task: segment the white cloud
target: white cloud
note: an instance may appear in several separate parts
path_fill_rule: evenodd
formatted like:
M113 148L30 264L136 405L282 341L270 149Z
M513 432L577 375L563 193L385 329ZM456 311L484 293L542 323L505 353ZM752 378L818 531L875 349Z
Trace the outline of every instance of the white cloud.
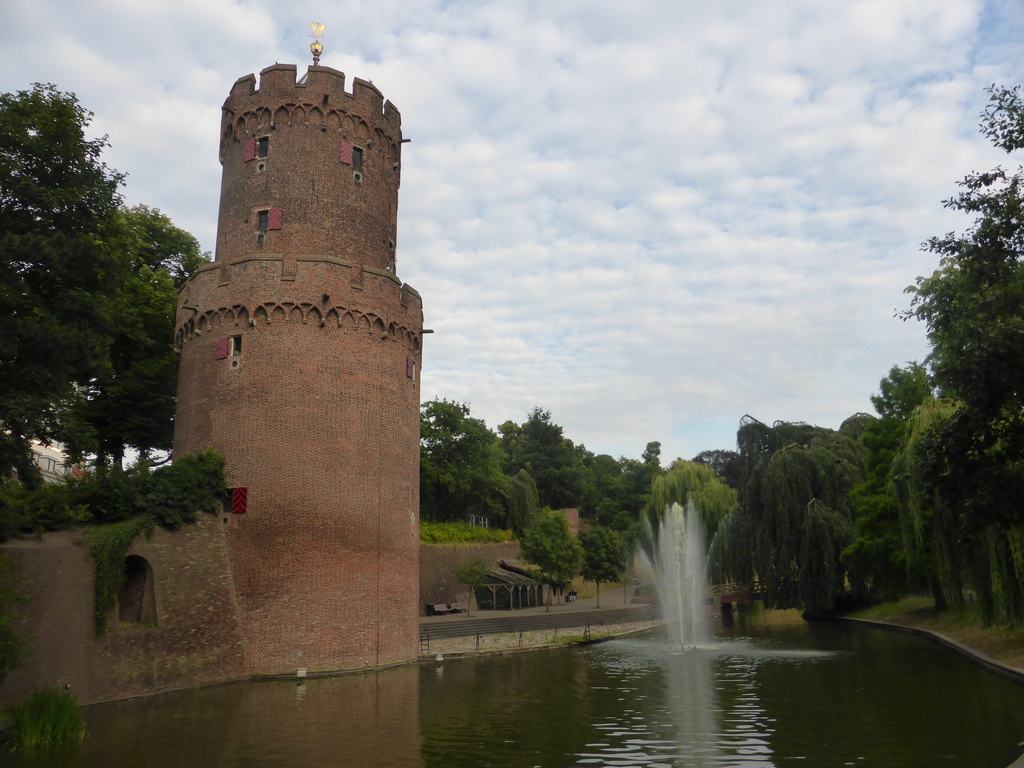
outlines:
M833 426L855 411L870 410L869 397L890 367L925 355L923 330L892 315L909 304L902 288L935 265L918 247L927 237L965 224L939 205L966 171L1004 162L976 132L984 85L1024 80L1019 39L1024 23L1016 0L854 0L840 4L804 0L614 4L605 0L512 3L429 0L284 4L264 0L106 1L80 5L40 0L10 5L0 39L8 61L0 76L4 92L46 80L77 93L111 141L107 162L128 174L127 199L159 207L212 248L219 190L218 109L235 78L279 61L306 63L310 20L328 23L324 63L373 81L402 111L405 136L398 270L424 297L428 326L438 331L425 339L424 396L464 400L493 427L507 419L521 421L535 404L549 410L568 436L598 452L638 456L649 439L663 442L665 459L733 445L739 417L802 420Z

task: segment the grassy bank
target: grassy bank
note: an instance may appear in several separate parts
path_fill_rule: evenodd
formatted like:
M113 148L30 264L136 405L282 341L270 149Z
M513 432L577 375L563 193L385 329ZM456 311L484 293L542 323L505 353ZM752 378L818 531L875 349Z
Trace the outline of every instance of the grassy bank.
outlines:
M995 660L1024 671L1024 628L1011 630L983 626L980 610L977 606L966 606L936 612L932 599L924 597L908 597L899 601L880 604L844 615L849 617L889 623L937 632L978 651Z

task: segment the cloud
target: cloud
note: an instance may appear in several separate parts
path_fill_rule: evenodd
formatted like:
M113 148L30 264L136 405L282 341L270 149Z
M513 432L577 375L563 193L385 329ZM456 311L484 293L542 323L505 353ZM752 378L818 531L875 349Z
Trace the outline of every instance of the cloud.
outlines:
M212 249L219 191L216 137L220 106L235 78L277 62L307 62L309 21L327 22L325 64L374 82L401 110L405 137L398 248L399 271L424 297L427 326L437 331L425 340L423 396L462 400L493 427L509 418L521 422L535 404L549 410L569 437L595 451L637 457L648 440L661 440L666 459L733 445L739 418L804 420L834 427L853 412L870 410L869 397L890 367L927 354L922 327L893 318L908 302L902 289L936 265L919 243L967 222L940 207L964 172L1005 162L976 132L984 85L1021 82L1021 12L1014 0L952 0L936 5L909 0L677 2L452 2L421 0L320 4L238 0L135 3L107 1L82 6L39 0L14 5L0 38L9 62L0 79L5 92L41 79L77 93L111 141L108 163L129 173L127 199L159 207Z

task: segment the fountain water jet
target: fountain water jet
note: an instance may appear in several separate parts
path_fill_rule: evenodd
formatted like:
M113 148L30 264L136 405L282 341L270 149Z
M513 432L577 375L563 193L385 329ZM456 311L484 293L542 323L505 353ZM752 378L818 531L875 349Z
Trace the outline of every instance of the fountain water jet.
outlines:
M707 642L709 635L707 611L705 604L706 586L706 553L704 549L702 523L691 500L685 510L676 502L667 508L659 526L655 567L658 581L659 597L669 633L671 646L676 649L691 649Z

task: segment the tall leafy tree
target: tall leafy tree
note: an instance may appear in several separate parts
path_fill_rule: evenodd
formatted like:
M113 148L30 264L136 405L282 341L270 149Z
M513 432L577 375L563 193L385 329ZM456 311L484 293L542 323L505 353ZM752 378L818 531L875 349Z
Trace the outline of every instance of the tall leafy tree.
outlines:
M563 428L552 421L550 412L535 406L522 426L507 421L499 430L502 435L502 446L505 452L505 469L508 474L514 474L524 468L536 483L541 505L557 508L574 507L579 506L585 485L585 469L572 441L564 437Z
M1001 168L970 174L960 182L961 193L945 202L946 207L975 217L974 224L961 234L949 233L929 240L925 248L939 257L939 268L908 290L914 295L909 314L925 322L932 349L928 359L941 395L959 401L958 413L945 427L944 446L930 475L941 487L941 492L964 511L964 523L973 527L992 521L1018 524L1024 522L1019 500L1024 494L1024 354L1024 264L1024 172L1020 167L1013 173ZM1024 147L1024 105L1018 88L992 88L981 131L1008 154Z
M552 587L563 587L578 573L582 563L582 550L578 539L571 534L566 518L561 513L548 511L538 517L535 521L524 533L521 539L521 554L524 559L539 568L541 581ZM548 609L550 609L552 593L549 589L548 596Z
M482 558L472 558L458 563L455 568L455 576L460 583L469 588L470 594L470 600L466 610L468 616L472 606L475 601L477 589L485 584L491 569L490 565Z
M893 367L886 378L881 380L879 394L870 398L879 417L867 424L862 437L865 453L865 479L852 490L852 497L857 511L855 540L843 551L843 560L870 588L879 590L892 598L907 590L927 582L934 569L914 554L919 549L907 540L901 520L901 505L894 484L900 480L893 473L894 458L905 448L911 418L916 409L932 397L931 381L924 367L916 362L902 367Z
M145 457L154 451L169 451L172 444L178 361L173 342L177 289L207 259L193 235L174 226L169 218L156 209L138 206L118 211L115 246L118 257L119 278L110 298L114 320L110 331L109 366L89 384L84 415L96 434L96 452L100 463L120 466L126 450L132 448Z
M597 584L597 607L600 607L600 584L617 581L621 578L626 565L626 549L622 537L614 531L600 526L592 526L581 532L579 539L582 550L582 577Z
M662 471L660 462L661 444L656 440L647 443L640 459L620 458L622 473L621 489L618 504L620 511L610 524L618 530L627 531L631 529L635 532L642 514L649 504L654 480Z
M744 475L738 510L722 521L714 541L713 564L718 578L729 578L750 583L757 577L769 603L779 607L802 607L812 610L831 610L847 580L840 559L841 551L852 541L854 512L849 492L863 477L862 450L859 438L865 421L859 414L846 422L836 431L804 424L777 422L771 427L746 416L737 435Z
M508 482L501 470L501 457L496 436L482 420L472 417L468 405L441 399L436 399L423 404L421 411L421 454L420 477L422 518L433 521L461 520L471 514L505 518L505 497L509 491Z
M588 517L600 525L610 525L621 510L622 482L622 463L606 453L591 457L588 467L590 474L595 501Z
M15 469L29 483L39 480L31 459L29 440L60 441L73 445L87 444L88 427L79 413L76 386L85 385L107 369L111 314L108 299L118 273L117 255L108 245L116 221L121 175L109 169L100 159L107 138L87 139L86 130L92 117L71 94L59 92L53 85L36 85L28 91L0 95L0 207L4 212L4 225L0 232L0 424L0 471Z
M729 450L705 450L693 457L692 462L706 465L712 468L718 476L724 480L730 487L738 490L741 482L741 466L738 452Z
M726 484L711 467L704 464L676 460L666 472L654 478L646 511L652 528L656 530L658 521L671 504L677 503L684 507L692 501L699 514L708 541L713 537L720 521L734 510L737 502L737 492Z
M946 527L939 543L958 542L988 618L1005 624L1024 621L1024 517L1019 501L1024 493L1024 357L1020 352L1024 345L1024 167L1011 172L1002 168L969 174L960 182L961 192L944 205L975 218L965 233L951 233L930 239L925 248L939 257L939 268L908 290L914 295L909 315L925 322L932 350L928 359L941 395L955 402L955 408L929 425L917 444L915 458L924 497L936 500ZM1020 88L990 87L990 101L982 116L981 130L995 146L1010 154L1024 148L1024 104Z
M536 485L532 478L526 470L520 470L514 476L507 478L506 513L506 523L516 534L521 534L534 523L542 511L540 505Z

